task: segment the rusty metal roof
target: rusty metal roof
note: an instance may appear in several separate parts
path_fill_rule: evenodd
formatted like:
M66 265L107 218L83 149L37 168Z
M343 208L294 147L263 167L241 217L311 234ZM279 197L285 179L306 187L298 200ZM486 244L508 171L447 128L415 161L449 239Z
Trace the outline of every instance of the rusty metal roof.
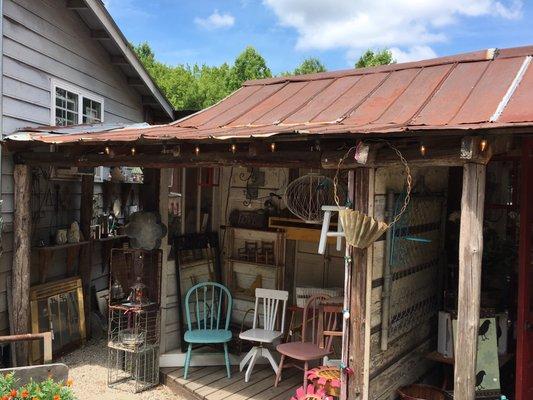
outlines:
M49 134L53 129L29 132L25 140L51 143L144 141L237 139L255 137L266 137L278 134L364 134L371 135L433 130L483 129L533 126L533 69L531 65L533 46L498 50L492 49L416 62L290 77L273 78L246 82L240 89L213 106L171 124L139 128L135 127L101 132L84 132L67 135Z

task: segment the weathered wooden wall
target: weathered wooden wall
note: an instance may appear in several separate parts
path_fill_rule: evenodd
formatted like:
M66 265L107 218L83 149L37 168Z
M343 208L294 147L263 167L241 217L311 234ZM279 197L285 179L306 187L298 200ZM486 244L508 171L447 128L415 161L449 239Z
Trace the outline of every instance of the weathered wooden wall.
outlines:
M368 382L369 386L368 399L381 400L396 398L396 388L416 381L426 374L431 365L424 357L429 351L434 332L430 320L431 314L424 313L423 306L419 315L415 317L416 323L401 324L401 315L407 308L418 305L417 298L426 299L434 296L437 300L439 295L439 285L435 283L438 278L440 256L443 237L440 224L435 224L435 228L429 228L421 236L432 241L424 244L408 241L402 244L408 246L425 246L422 251L412 251L412 255L401 269L404 273L393 275L390 308L392 334L389 338L387 350L383 351L380 346L381 330L381 312L385 240L375 242L372 251L371 273L368 277L371 289L367 294L367 313L370 309L370 328L369 347ZM384 217L387 190L393 190L397 193L402 193L405 179L400 168L377 168L375 174L374 216L382 221ZM433 193L446 194L448 168L417 168L412 170L414 186L423 179L428 190ZM428 223L442 221L442 207L435 207L424 212ZM406 299L405 295L414 292L416 299ZM393 321L398 321L396 328Z
M3 117L3 134L8 134L22 127L51 124L51 79L56 78L96 94L104 98L104 122L141 122L143 118L140 96L127 84L125 76L111 64L109 55L97 41L91 38L89 30L75 12L67 9L63 0L4 0L3 5L3 91L2 95ZM2 159L2 183L1 188L3 203L2 215L4 219L3 252L0 262L0 335L8 331L6 292L6 279L11 273L13 253L13 167L10 155L4 152ZM68 206L58 217L66 223L79 216L79 184L61 183L61 188L70 187L71 201ZM52 211L49 204L43 210L32 245L36 245L40 237L49 237L48 231L54 229L58 224L52 221ZM41 193L32 197L34 205L43 199ZM99 263L100 252L97 248L93 260L95 264ZM102 287L105 278L97 277L96 286ZM52 267L52 276L60 276L61 270ZM35 255L33 255L32 266L36 265ZM102 190L95 187L95 194Z

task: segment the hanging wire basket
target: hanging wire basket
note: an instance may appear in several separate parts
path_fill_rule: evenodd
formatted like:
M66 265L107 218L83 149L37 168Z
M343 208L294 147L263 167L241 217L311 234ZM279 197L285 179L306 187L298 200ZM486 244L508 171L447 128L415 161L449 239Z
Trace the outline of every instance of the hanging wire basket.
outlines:
M307 223L317 224L322 222L324 216L324 212L321 206L333 204L335 196L333 179L317 173L309 173L292 181L287 187L284 196L284 200L287 207L293 214ZM337 197L344 198L344 191L339 187Z
M364 213L341 206L341 200L337 194L337 190L341 168L345 160L352 155L356 159L364 144L360 141L356 146L350 147L339 161L333 182L335 203L339 208L339 218L345 233L345 237L347 244L357 248L363 249L368 247L380 237L388 229L398 221L407 208L410 200L410 196L412 185L412 178L409 165L399 150L388 141L378 140L384 143L396 153L404 167L406 178L406 193L403 204L398 213L389 224L384 221L379 221L372 217Z

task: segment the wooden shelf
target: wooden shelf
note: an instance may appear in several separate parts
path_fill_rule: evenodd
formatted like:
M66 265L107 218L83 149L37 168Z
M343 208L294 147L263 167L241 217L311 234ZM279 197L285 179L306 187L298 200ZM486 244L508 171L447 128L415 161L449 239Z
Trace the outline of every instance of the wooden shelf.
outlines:
M126 235L115 235L113 236L109 236L105 238L102 238L94 239L93 242L107 242L117 240L126 239L129 237Z
M72 243L68 243L60 245L42 246L38 247L34 247L34 249L36 249L40 251L44 251L49 252L63 250L75 247L79 247L87 245L91 242L88 241L80 241L82 242Z
M278 268L282 267L282 266L271 264L257 262L239 259L237 258L230 257L229 259L228 257L228 261L236 263L248 264L261 267L272 268Z

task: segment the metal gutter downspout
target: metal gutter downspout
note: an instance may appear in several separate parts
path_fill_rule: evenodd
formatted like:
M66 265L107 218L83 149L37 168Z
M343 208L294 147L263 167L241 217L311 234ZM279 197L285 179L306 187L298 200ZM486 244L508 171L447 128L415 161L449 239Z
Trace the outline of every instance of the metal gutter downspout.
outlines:
M381 350L384 351L388 349L389 326L390 322L390 302L392 281L391 268L391 251L393 236L393 230L391 226L386 232L385 247L383 270L383 283L381 300ZM385 212L386 222L390 224L394 211L394 206L395 196L394 191L388 189L386 200L386 208Z

